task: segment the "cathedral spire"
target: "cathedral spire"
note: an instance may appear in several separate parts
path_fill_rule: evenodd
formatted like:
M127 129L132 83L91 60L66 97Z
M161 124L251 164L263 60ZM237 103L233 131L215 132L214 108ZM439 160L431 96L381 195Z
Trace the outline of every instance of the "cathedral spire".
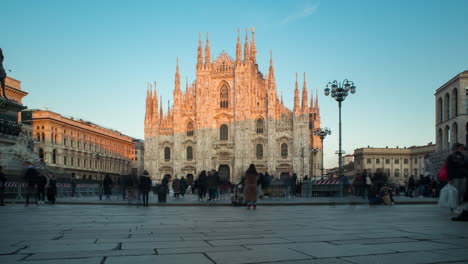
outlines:
M313 112L314 106L314 102L313 98L314 100L313 91L311 88L310 94L311 92L310 103L310 108L309 112Z
M255 65L256 63L256 55L257 51L255 41L255 37L254 32L255 34L255 30L252 26L251 32L252 36L251 46L250 55L252 60Z
M272 56L272 52L270 49L270 64L269 71L270 77L274 79L275 78L274 75L274 69Z
M301 105L303 113L309 112L308 111L308 97L307 90L306 77L306 73L304 72L303 88L302 93L302 105Z
M187 94L188 88L188 76L186 76L186 87L185 91Z
M175 90L176 92L180 91L180 75L178 62L179 62L178 58L177 57L176 65L175 82Z
M197 64L197 69L200 69L203 65L203 55L202 46L201 33L199 33L199 40L198 47Z
M316 90L316 94L314 107L316 108L316 112L319 113L320 111L319 107L318 94L318 90Z
M297 76L297 72L296 74L296 80L294 94L294 109L293 107L294 114L296 114L300 113L301 108L300 107L300 99L298 85Z
M157 85L156 81L154 81L154 89L152 98L153 102L153 107L152 105L153 109L152 112L155 118L157 119L158 113L158 101L156 85Z
M238 32L236 48L236 62L239 64L242 60L241 47L240 34L240 30L238 27Z
M205 56L205 66L208 67L211 63L210 47L209 40L209 36L207 31L206 35L206 39Z
M163 113L163 105L162 96L160 96L160 103L161 101L160 108L160 120L162 120L164 116Z
M250 58L249 51L248 35L248 31L246 27L246 34L244 48L244 63L247 63Z

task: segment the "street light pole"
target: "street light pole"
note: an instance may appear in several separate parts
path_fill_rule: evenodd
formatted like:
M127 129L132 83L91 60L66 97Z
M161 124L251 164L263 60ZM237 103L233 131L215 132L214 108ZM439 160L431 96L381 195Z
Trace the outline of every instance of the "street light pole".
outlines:
M321 141L322 149L321 169L321 178L323 178L324 174L324 149L323 142L326 136L331 134L331 130L328 128L317 128L314 134L320 137Z
M315 173L315 161L316 155L319 150L318 148L312 148L313 149L310 149L311 154L312 152L312 171L311 169L312 174L310 178L311 180L313 176L315 181L316 178Z
M343 174L342 167L342 153L343 155L342 146L342 136L341 113L341 104L345 99L348 95L348 91L349 93L354 94L356 90L356 87L352 81L345 79L341 84L335 80L333 82L329 82L324 90L326 96L330 95L330 89L331 91L331 97L335 99L338 103L339 109L339 149L338 153L339 157L339 168L338 173L340 178Z

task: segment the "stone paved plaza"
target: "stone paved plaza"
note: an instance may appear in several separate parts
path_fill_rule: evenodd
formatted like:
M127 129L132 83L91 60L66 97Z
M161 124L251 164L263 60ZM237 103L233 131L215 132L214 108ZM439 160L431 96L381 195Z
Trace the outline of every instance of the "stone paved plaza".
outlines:
M434 205L358 206L345 205L339 206L259 206L255 212L241 207L215 206L203 206L183 207L177 206L151 207L141 207L121 205L72 205L62 204L25 207L19 203L0 208L2 232L0 238L0 263L103 263L107 264L128 263L189 263L193 264L232 263L390 263L468 263L468 222L450 222L450 214Z

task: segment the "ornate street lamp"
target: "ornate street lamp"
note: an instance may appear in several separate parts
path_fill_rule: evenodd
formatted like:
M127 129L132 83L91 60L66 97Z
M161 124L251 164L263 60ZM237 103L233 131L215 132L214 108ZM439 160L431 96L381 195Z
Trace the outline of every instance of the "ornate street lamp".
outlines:
M320 137L322 145L322 149L321 170L321 178L323 178L324 174L324 149L323 142L326 136L331 134L331 130L328 128L317 128L315 132L314 130L314 135L316 135Z
M324 90L326 96L330 95L330 89L331 91L331 97L337 101L339 105L339 153L338 151L339 159L339 177L341 177L343 173L342 172L342 139L341 116L341 104L345 99L348 95L348 91L349 93L354 94L356 90L356 87L352 81L346 79L341 83L337 82L336 80L327 84Z
M318 148L313 148L309 150L312 154L313 155L312 158L312 174L310 179L312 179L313 176L315 181L316 178L314 170L315 172L315 158L316 154L321 150Z

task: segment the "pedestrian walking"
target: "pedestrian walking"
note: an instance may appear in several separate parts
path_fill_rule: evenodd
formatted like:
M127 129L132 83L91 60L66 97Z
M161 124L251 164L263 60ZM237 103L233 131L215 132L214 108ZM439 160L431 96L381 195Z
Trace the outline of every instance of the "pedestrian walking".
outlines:
M183 198L189 185L187 181L183 175L180 180L180 194L181 194Z
M172 182L172 188L174 193L174 197L177 199L179 199L180 189L181 189L180 182L180 178L179 180L176 174Z
M47 187L47 197L48 201L50 204L54 204L56 203L56 199L57 189L56 180L54 174L50 173L48 173L49 179Z
M46 189L47 181L47 177L42 174L41 173L38 177L37 188L37 196L39 201L37 202L40 204L44 204L45 202Z
M449 155L446 161L447 166L448 178L448 182L454 186L458 192L458 203L463 205L463 202L467 186L468 166L468 159L466 155L466 150L463 144L455 143L452 149L453 152ZM468 208L466 208L456 217L452 218L452 220L457 221L468 221Z
M37 206L38 204L38 197L36 192L34 192L37 186L38 176L39 178L39 173L35 167L31 165L26 169L25 176L24 176L26 183L27 186L26 201L25 207L29 206L30 197L33 196L35 197L35 202Z
M165 175L163 178L162 182L161 180L161 185L159 185L158 192L158 202L166 202L166 200L168 189L168 184L169 182L168 175Z
M413 175L411 175L408 182L407 188L408 192L408 196L410 197L414 197L414 192L416 188L416 182Z
M104 194L106 195L106 199L108 200L111 199L112 191L112 187L113 183L111 178L110 178L109 174L106 174L103 184Z
M75 199L76 188L76 184L75 173L72 173L71 178L71 182L70 180L71 186L71 195L72 199Z
M7 179L6 175L3 172L3 166L0 166L0 206L5 206L4 199L5 188Z
M294 172L291 178L291 196L294 197L296 196L296 190L297 178L297 174L295 173Z
M147 207L149 204L149 193L151 189L152 183L148 171L144 170L143 174L140 178L139 188L142 195L143 201L143 206Z
M207 178L206 171L204 170L199 174L198 181L198 191L199 201L203 201L205 199L207 190Z
M247 205L247 209L251 209L255 210L256 208L257 194L257 172L254 164L250 164L248 169L246 172L246 179L244 185L244 200L246 201Z

